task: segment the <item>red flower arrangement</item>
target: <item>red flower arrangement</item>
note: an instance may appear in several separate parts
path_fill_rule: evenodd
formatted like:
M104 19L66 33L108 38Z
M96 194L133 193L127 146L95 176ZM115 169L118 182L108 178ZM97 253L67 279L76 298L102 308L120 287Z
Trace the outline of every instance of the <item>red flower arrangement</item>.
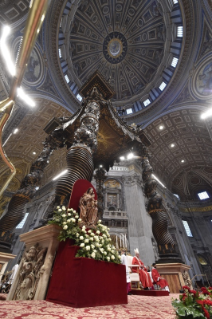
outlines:
M201 288L201 292L197 292L196 290L189 289L191 288L187 286L184 286L183 289L184 289L184 293L178 297L181 300L173 300L172 303L176 310L177 318L182 319L191 318L197 318L195 319L204 318L211 319L212 317L212 287L207 288L203 287Z

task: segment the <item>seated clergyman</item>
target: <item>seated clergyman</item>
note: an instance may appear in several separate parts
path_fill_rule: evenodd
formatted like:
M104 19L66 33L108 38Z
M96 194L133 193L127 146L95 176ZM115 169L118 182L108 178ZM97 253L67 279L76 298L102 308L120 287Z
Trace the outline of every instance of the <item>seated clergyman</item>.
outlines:
M137 247L134 251L135 252L135 256L132 261L132 265L138 265L138 268L134 267L132 267L132 271L134 272L138 272L136 271L139 270L139 274L141 283L144 289L145 288L151 288L153 285L150 276L145 267L143 262L139 259L139 252Z
M160 275L156 268L156 263L153 263L152 266L152 276L154 283L155 283L161 287L161 289L164 289L169 292L169 286L167 281L162 277Z

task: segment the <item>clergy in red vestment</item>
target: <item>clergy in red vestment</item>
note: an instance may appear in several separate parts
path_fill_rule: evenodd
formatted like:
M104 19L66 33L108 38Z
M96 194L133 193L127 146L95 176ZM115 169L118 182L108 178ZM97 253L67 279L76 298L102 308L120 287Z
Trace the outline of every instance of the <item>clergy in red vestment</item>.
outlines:
M140 281L141 281L143 288L149 288L153 285L149 274L146 269L146 268L143 263L139 258L139 252L137 247L134 251L135 252L135 256L132 261L132 265L136 265L139 267L132 267L132 272L137 272L139 270Z
M152 266L152 278L154 282L155 283L161 287L161 289L166 289L164 290L169 291L169 289L168 282L163 278L162 278L156 268L156 263L153 263Z

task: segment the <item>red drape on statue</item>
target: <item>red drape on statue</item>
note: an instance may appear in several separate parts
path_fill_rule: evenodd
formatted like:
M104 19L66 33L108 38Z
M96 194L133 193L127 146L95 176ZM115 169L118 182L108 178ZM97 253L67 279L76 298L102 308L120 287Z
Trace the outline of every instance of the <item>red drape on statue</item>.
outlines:
M97 194L95 189L92 184L88 181L83 179L78 179L74 184L70 198L69 204L68 206L69 208L73 208L74 210L79 211L79 203L80 199L83 195L89 188L93 188L93 189L95 196L95 200L97 200Z
M152 271L152 275L153 281L163 289L164 288L167 286L169 286L167 281L163 278L161 278L159 272L158 273L157 269L153 268ZM157 279L160 278L159 280Z
M135 257L134 257L132 261L132 265L138 265L138 267L143 267L144 269L139 268L140 281L141 281L143 288L152 287L152 283L149 273L147 272L145 267L144 266L143 262L139 259ZM137 267L135 270L135 267L132 267L132 271L135 272L137 272Z

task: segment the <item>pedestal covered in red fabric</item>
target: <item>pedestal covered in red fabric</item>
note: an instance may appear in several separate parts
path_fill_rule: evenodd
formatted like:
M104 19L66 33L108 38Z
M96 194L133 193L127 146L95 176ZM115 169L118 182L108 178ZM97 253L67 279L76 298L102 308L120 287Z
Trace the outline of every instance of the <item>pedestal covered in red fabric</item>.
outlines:
M79 247L73 245L73 241L69 240L65 242L61 242L57 254L47 294L46 300L68 306L80 308L81 307L87 307L107 305L127 304L126 279L126 275L125 266L107 262L94 260L89 258L76 258L75 256Z

